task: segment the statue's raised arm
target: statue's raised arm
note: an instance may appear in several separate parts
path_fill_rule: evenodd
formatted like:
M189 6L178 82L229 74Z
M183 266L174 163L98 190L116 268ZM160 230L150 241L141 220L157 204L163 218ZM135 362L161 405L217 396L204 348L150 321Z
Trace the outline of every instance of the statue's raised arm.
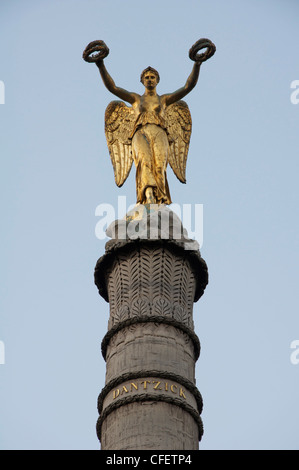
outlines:
M93 41L84 49L83 58L88 62L94 62L98 66L103 81L107 89L116 96L132 105L128 106L122 101L112 101L105 110L105 132L109 151L114 170L116 185L122 186L129 174L133 161L136 167L136 181L137 203L144 204L172 204L166 174L166 169L168 162L180 182L186 183L186 164L191 132L191 115L187 104L182 100L195 86L198 80L201 63L213 55L216 49L214 44L209 39L201 39L194 44L189 52L189 58L195 62L192 71L183 87L174 92L160 96L156 93L156 88L160 80L159 74L153 67L148 67L141 73L141 81L145 88L144 95L131 92L117 86L105 67L103 60L109 53L109 49L103 41ZM201 49L206 49L205 53L197 54Z
M192 70L184 86L175 91L175 92L163 95L161 97L165 102L166 106L167 106L180 100L186 96L196 85L198 80L200 69L201 64L209 58L215 53L216 49L215 45L208 39L200 39L193 45L189 51L189 58L194 61L194 65ZM206 51L202 53L198 54L198 50L206 49Z
M109 48L107 46L104 41L97 40L99 41L94 41L88 44L83 53L83 57L85 61L96 64L99 69L102 79L107 89L112 93L118 97L132 104L135 102L138 95L116 86L114 81L108 72L105 66L104 62L104 58L108 56L109 52Z

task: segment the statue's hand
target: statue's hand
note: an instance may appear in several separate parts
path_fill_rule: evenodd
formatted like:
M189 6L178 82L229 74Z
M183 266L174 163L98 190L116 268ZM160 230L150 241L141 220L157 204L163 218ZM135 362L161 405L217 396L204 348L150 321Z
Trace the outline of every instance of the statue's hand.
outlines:
M216 48L215 44L208 39L204 38L203 38L199 40L190 48L189 53L189 58L199 64L205 61L214 55ZM206 49L206 51L200 54L198 54L198 50Z
M83 59L87 62L91 63L96 62L94 63L100 62L106 57L107 57L109 53L109 49L103 40L97 40L89 43L85 49L83 53Z

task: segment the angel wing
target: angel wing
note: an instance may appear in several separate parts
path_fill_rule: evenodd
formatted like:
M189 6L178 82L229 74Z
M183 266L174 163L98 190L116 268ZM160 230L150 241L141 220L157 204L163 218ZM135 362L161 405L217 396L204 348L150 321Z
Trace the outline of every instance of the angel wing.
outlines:
M130 136L133 130L136 117L132 108L127 106L123 101L111 101L107 107L105 113L105 133L108 147L114 171L115 181L120 188L126 180L131 170L133 160Z
M166 125L168 134L170 150L168 162L170 165L176 176L182 183L186 183L186 165L189 146L192 126L191 115L187 103L181 100L166 108Z

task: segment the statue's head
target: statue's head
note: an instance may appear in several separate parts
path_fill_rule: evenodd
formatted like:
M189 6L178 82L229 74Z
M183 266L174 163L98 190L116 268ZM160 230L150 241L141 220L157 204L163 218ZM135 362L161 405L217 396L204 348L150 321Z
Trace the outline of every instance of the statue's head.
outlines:
M155 81L155 86L159 83L160 79L160 77L158 71L153 68L149 66L150 67L145 68L141 74L140 79L141 82L145 87L147 82L152 83L150 82Z

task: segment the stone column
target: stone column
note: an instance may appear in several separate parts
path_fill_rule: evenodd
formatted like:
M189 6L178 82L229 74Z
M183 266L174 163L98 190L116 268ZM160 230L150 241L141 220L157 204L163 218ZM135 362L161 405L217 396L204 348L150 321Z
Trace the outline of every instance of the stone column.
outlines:
M105 385L98 399L98 409L100 416L97 423L97 434L103 450L197 450L203 433L203 426L200 415L202 410L202 398L195 384L195 364L200 354L200 342L194 331L193 314L193 304L201 297L208 282L207 267L198 250L186 249L185 242L174 240L151 239L124 240L112 240L107 243L105 255L98 260L95 270L95 282L101 295L110 304L110 315L107 332L102 342L102 353L107 365Z

